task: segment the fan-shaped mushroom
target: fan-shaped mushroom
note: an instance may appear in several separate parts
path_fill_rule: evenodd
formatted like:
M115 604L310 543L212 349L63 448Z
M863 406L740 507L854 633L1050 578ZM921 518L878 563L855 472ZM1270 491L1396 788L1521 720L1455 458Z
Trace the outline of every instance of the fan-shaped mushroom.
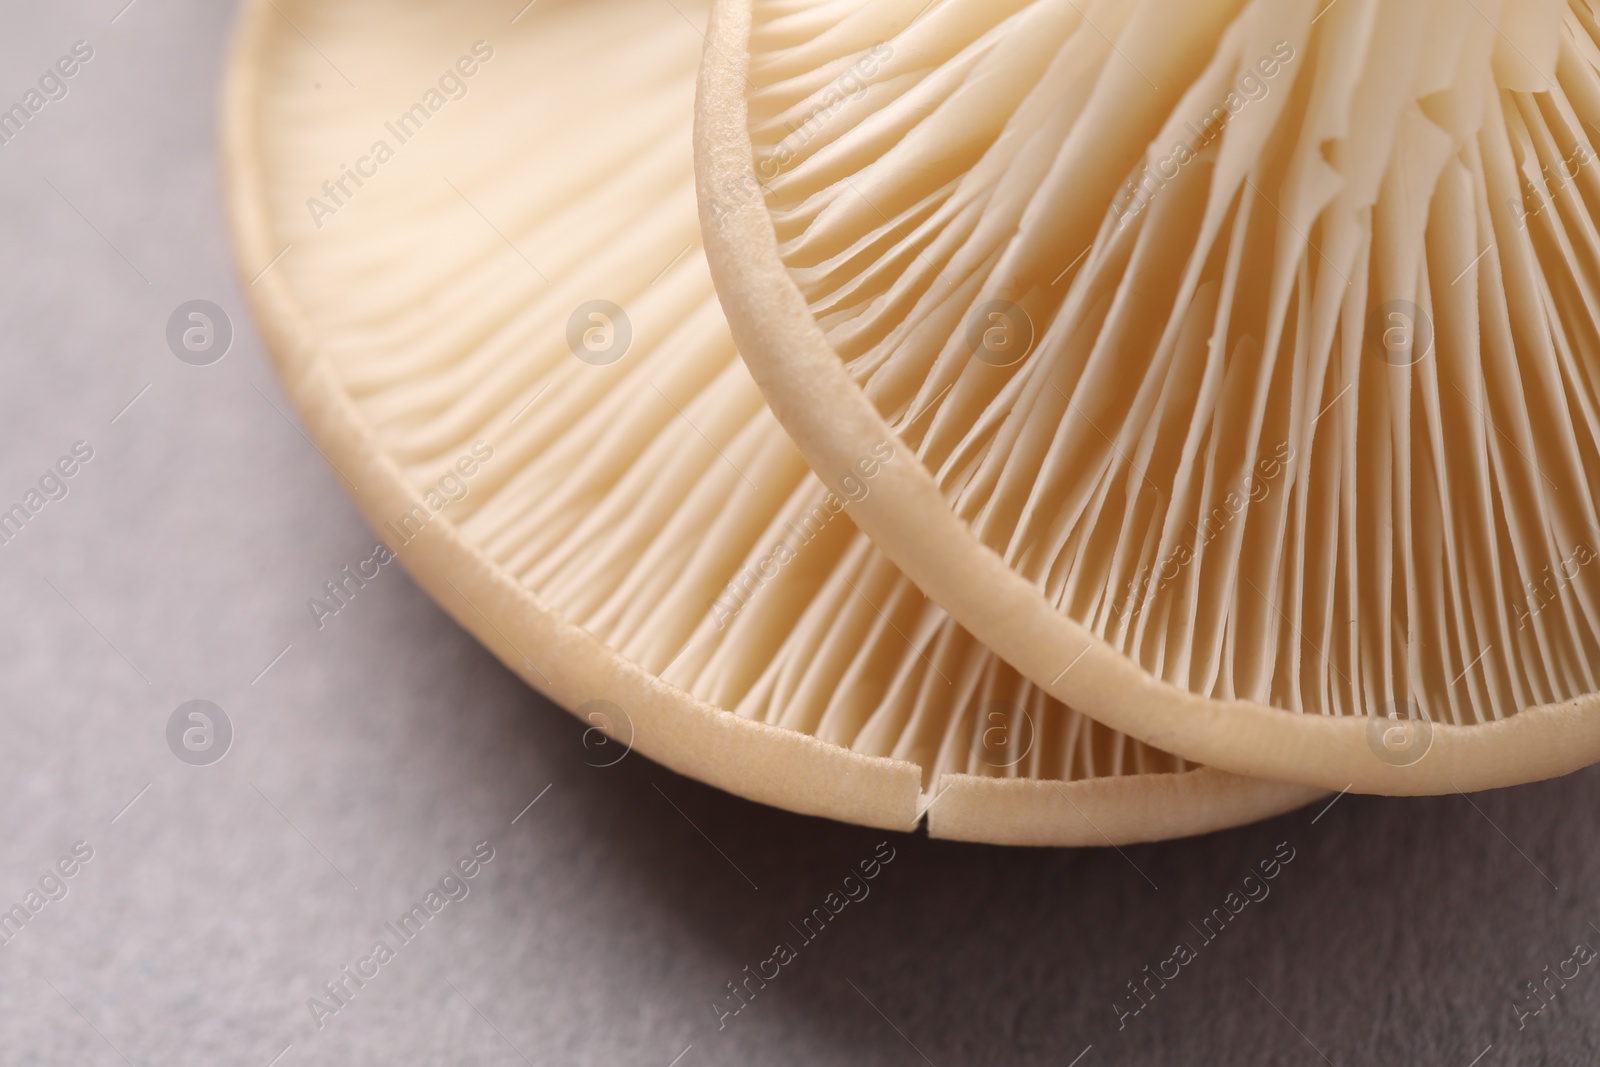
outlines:
M770 403L813 467L830 478L869 440L891 439L913 456L852 512L877 545L953 616L1035 682L1108 724L1214 767L1362 791L1421 793L1509 784L1568 771L1600 759L1600 512L1600 235L1593 224L1600 201L1600 13L1588 0L1445 4L1422 0L942 0L877 0L806 4L718 0L702 75L697 160L708 255L736 340Z
M227 161L238 262L283 381L314 439L351 485L356 502L425 589L526 681L655 760L724 789L793 810L904 830L929 806L930 833L992 841L1095 844L1199 832L1289 809L1317 793L1188 765L1077 715L1020 678L923 597L850 525L843 504L875 493L883 472L908 459L870 446L830 489L809 473L737 358L700 252L691 163L692 91L702 40L670 5L633 0L541 5L517 14L498 4L263 1L247 4L227 100Z

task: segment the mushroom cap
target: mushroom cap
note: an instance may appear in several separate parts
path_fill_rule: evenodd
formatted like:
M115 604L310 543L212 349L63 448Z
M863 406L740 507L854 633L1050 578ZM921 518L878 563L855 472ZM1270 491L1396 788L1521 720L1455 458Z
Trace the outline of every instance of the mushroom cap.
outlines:
M886 0L812 4L716 0L697 105L696 164L708 258L735 340L775 413L824 480L838 475L867 441L887 440L919 462L895 466L852 512L859 527L936 602L1038 686L1103 722L1187 758L1235 772L1368 792L1415 794L1509 785L1571 771L1600 759L1600 327L1600 166L1600 16L1591 2L1436 5L1429 0L1102 0L1096 3Z
M225 165L237 264L286 393L363 513L422 587L516 673L587 722L588 763L615 762L629 746L677 771L753 800L836 819L907 831L925 814L931 835L1004 843L1105 844L1199 833L1276 814L1312 800L1319 791L1198 768L1073 713L1021 678L933 605L854 529L841 506L900 460L881 451L832 493L814 477L770 413L731 343L700 249L692 172L692 96L702 39L671 6L642 0L540 4L513 18L503 5L252 0L244 7L226 94Z

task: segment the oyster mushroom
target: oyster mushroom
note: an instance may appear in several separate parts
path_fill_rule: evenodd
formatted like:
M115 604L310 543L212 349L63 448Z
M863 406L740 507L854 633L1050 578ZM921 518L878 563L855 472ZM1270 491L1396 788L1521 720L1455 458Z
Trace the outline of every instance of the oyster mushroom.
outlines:
M882 471L906 460L878 449L830 491L812 475L761 399L730 339L700 249L692 170L692 98L702 40L669 5L635 0L533 7L513 20L505 5L261 0L245 4L226 97L226 167L237 262L286 391L361 509L419 583L516 673L592 724L590 763L614 762L627 744L673 769L759 802L860 823L908 830L925 811L933 835L1000 842L1101 844L1200 832L1274 814L1313 799L1316 789L1246 779L1191 765L1081 717L1024 681L927 600L850 525L843 499L873 494Z
M882 550L960 623L1045 690L1107 724L1189 758L1240 773L1374 792L1427 793L1513 784L1569 771L1600 759L1600 327L1599 11L1588 1L1437 5L1429 0L1105 0L1077 3L901 0L806 4L717 0L698 101L697 166L708 256L735 338L772 408L820 475L835 478L867 441L887 439L918 461L896 466L851 514Z

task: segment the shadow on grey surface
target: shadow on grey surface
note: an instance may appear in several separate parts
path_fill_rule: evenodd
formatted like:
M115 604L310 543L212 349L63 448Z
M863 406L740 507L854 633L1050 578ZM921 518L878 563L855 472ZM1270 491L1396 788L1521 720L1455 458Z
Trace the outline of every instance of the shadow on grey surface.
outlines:
M5 487L12 498L81 433L102 450L69 499L8 553L6 789L0 792L8 905L80 833L101 849L92 868L0 959L0 1060L153 1063L266 1063L294 1044L277 1066L378 1062L568 1063L715 1064L1432 1064L1589 1063L1600 1034L1593 969L1554 978L1578 941L1595 939L1597 771L1491 794L1398 801L1353 797L1205 838L1121 850L1025 851L942 843L804 818L741 801L632 756L608 770L585 766L584 724L530 692L404 580L386 578L328 632L311 637L303 599L371 542L339 484L284 412L228 268L215 181L214 100L231 13L227 5L116 3L17 6L0 49L28 78L79 36L93 39L98 56L65 102L8 149L0 190L11 210L3 322L15 357L4 361ZM480 835L500 850L473 895L322 1031L311 1030L304 1001ZM887 837L896 859L723 1028L711 1008ZM188 767L169 753L161 730L180 700L215 697L240 728L234 751L214 768ZM160 332L181 301L215 298L234 316L235 351L210 369L177 363ZM1285 841L1296 857L1210 944L1194 929ZM1196 952L1164 986L1152 978L1182 941ZM1148 1007L1127 988L1150 980Z
M532 696L501 712L507 778L520 749L553 747L562 810L601 846L591 876L628 891L635 936L648 939L667 926L698 941L721 966L714 982L673 990L673 1001L690 1019L691 1063L774 1062L774 1035L795 1036L795 1061L852 1063L1147 1064L1185 1062L1468 1064L1581 1062L1600 988L1573 978L1541 1015L1519 1019L1513 1005L1536 1005L1524 987L1594 934L1587 905L1595 862L1583 846L1600 779L1595 773L1488 794L1401 800L1347 796L1255 825L1182 841L1116 849L1024 850L931 841L922 834L890 834L772 810L680 777L635 754L606 770L584 766L583 725ZM796 927L884 840L895 852L863 899L846 905L811 941ZM725 983L743 983L785 941L796 955L742 1005ZM1263 880L1259 865L1276 859L1275 878Z

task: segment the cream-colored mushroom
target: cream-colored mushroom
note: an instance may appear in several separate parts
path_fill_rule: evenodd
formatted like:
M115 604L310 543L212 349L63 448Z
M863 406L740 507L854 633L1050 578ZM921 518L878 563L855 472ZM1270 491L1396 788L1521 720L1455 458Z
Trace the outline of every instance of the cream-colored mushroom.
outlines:
M1369 791L1416 794L1509 784L1565 772L1600 759L1600 327L1599 14L1588 0L1438 4L1428 0L935 0L803 4L717 0L702 77L697 162L708 255L736 340L770 403L816 471L832 478L868 440L893 439L919 462L896 467L854 512L858 524L929 596L1038 685L1109 724L1190 758L1245 773Z
M912 459L870 446L831 491L810 474L737 358L703 261L693 192L691 118L701 37L671 5L635 0L536 5L520 15L501 4L260 1L246 4L227 96L227 180L238 263L288 395L365 515L430 594L523 678L618 740L589 759L614 760L626 744L677 770L755 800L839 819L909 830L925 809L932 834L999 842L1100 844L1200 832L1290 809L1318 792L1199 769L1078 716L1018 676L932 605L853 528L842 504L875 494L883 472Z

